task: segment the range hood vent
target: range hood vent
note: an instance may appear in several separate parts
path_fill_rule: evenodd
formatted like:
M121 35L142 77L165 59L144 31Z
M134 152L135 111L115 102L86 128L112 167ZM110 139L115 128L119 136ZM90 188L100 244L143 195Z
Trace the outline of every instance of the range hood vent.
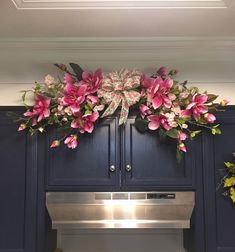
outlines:
M47 192L46 197L46 203L48 211L52 220L52 227L56 229L89 229L93 228L97 229L114 228L190 228L190 220L194 205L194 192Z

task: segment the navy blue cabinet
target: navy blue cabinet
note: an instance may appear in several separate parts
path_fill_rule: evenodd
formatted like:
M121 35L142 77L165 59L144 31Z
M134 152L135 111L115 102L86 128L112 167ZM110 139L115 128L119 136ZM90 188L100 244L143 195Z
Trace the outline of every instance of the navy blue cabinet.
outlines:
M80 135L78 140L79 144L78 148L73 150L69 149L64 145L57 149L49 149L50 142L56 138L56 130L51 130L47 136L44 148L44 154L42 159L45 161L45 166L47 170L47 190L70 190L101 191L107 188L114 190L118 190L119 186L119 169L120 165L119 154L119 147L118 122L116 117L111 117L104 120L97 126L92 134L88 134Z
M203 157L203 168L204 174L203 178L204 190L205 218L205 229L206 251L209 252L235 252L235 205L222 195L223 191L223 186L219 188L218 187L222 178L225 174L225 169L223 165L223 161L234 161L231 156L231 153L235 151L235 110L231 108L229 111L222 112L217 115L218 122L221 126L222 134L216 137L206 136L203 142L204 146Z
M139 190L149 190L164 189L168 190L185 189L193 189L195 181L194 180L195 176L194 175L196 162L195 161L195 149L196 145L192 142L187 145L188 149L188 153L184 156L180 162L177 162L176 157L176 145L174 140L169 142L160 142L158 132L150 132L140 133L136 128L134 124L135 118L129 118L124 130L122 132L122 163L121 165L124 176L123 177L123 188L128 190L132 189Z
M65 190L102 191L133 190L180 189L194 189L194 173L195 169L194 144L190 143L188 146L189 152L179 164L176 159L176 145L171 143L165 144L160 143L157 133L140 133L134 126L135 117L130 117L126 125L121 127L118 126L118 117L109 117L96 126L96 128L92 134L84 134L79 137L79 145L77 149L71 150L64 146L53 150L49 150L49 146L52 140L56 138L56 131L52 130L47 134L44 151L45 166L47 170L47 190Z
M17 131L17 125L13 124L11 120L6 117L6 113L8 109L1 109L0 114L0 252L32 252L36 251L36 225L37 203L37 193L36 189L37 181L37 172L36 157L35 138L28 137L26 133L19 134Z
M55 191L116 191L167 190L194 190L196 194L196 203L191 222L191 229L184 232L185 249L189 252L235 252L234 228L235 224L235 206L222 195L223 188L216 189L225 172L223 161L232 161L231 153L235 151L235 110L233 106L230 109L217 115L218 121L221 125L222 135L213 137L209 134L204 134L188 144L188 152L180 163L177 163L175 156L175 146L170 143L160 143L157 132L140 134L134 126L134 117L130 117L126 125L121 127L118 126L118 118L114 116L105 119L97 125L93 133L80 136L79 147L73 151L64 146L57 149L49 149L50 143L58 135L54 129L48 130L47 134L36 137L29 137L26 132L17 133L17 125L13 124L11 120L6 117L6 113L10 108L2 108L0 112L0 201L0 252L52 252L56 245L56 233L51 228L50 218L47 213L45 203L45 194L46 190ZM16 112L21 110L11 108Z

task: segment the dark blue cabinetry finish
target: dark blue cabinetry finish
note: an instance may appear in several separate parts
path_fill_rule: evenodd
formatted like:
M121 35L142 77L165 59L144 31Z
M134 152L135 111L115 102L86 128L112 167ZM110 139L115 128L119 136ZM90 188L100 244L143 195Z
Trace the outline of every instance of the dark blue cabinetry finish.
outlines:
M51 130L47 137L45 145L44 158L48 176L47 179L47 190L81 190L90 191L95 190L95 191L109 190L119 190L119 170L120 165L119 158L119 142L118 121L116 117L111 117L105 120L98 124L92 134L79 135L79 147L73 150L69 149L64 145L57 149L50 149L49 146L51 141L56 138L56 130ZM109 167L113 166L114 170Z
M222 195L223 191L223 186L216 190L222 178L225 174L225 170L223 164L224 161L234 161L231 156L231 153L235 151L235 109L231 109L225 112L222 112L217 115L218 122L221 126L222 134L215 137L207 136L204 138L203 165L204 177L203 175L205 210L205 229L206 251L211 252L235 252L235 205Z
M11 120L6 117L6 113L9 109L1 109L0 114L0 252L32 252L36 251L36 223L37 201L36 189L37 181L36 149L35 138L26 137L28 136L24 133L20 134L17 131L17 125L13 124Z
M122 168L124 176L123 177L123 188L135 190L149 190L164 189L168 190L187 189L194 189L195 167L195 143L188 143L188 152L179 163L176 159L176 145L174 140L169 142L163 143L159 140L158 132L152 132L140 133L134 125L135 119L134 117L129 119L122 133ZM126 169L128 164L132 169L127 173Z
M51 141L56 138L56 131L52 130L47 136L44 154L45 166L47 170L47 190L68 190L72 191L76 190L91 191L144 190L154 190L159 189L163 190L178 189L194 189L194 183L195 160L194 155L194 145L190 143L188 146L189 152L180 163L177 163L176 156L176 145L171 143L165 144L160 143L157 133L143 133L138 132L134 125L134 117L129 118L125 126L119 127L117 117L112 117L104 120L98 125L92 134L84 134L79 137L79 145L77 149L71 150L64 146L54 150L49 150L49 146ZM110 165L115 165L115 171L110 171ZM129 164L130 171L126 168Z

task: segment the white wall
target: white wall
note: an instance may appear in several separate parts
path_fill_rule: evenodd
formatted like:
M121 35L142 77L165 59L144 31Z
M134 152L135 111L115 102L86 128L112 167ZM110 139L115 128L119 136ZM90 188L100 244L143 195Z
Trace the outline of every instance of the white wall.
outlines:
M32 84L25 84L21 83L15 84L17 83L0 84L0 106L13 106L22 105L21 96L21 95L20 91L25 90L31 89L33 87L34 83L32 81ZM209 94L210 93L216 94L220 96L219 97L218 101L225 98L231 100L230 105L234 105L235 103L235 80L234 83L203 83L192 83L188 85L190 85L199 87L201 91L207 90Z

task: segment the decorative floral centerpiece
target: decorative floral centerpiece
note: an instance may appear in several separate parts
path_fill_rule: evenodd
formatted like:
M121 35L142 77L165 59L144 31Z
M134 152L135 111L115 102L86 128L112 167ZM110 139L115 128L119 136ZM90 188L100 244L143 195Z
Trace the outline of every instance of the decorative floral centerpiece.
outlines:
M223 179L223 185L225 189L225 193L224 194L225 196L229 196L233 203L235 203L235 164L230 162L224 162L227 171L226 174ZM235 153L232 153L233 157L235 157Z
M96 70L94 73L82 70L78 64L70 63L71 71L63 64L55 64L63 73L63 80L55 80L52 76L47 75L43 84L36 83L35 87L31 90L23 91L23 101L27 110L18 120L21 122L18 131L27 130L33 135L37 131L44 132L48 125L53 125L58 128L62 128L65 133L61 139L55 139L51 144L51 148L58 147L62 142L72 149L76 148L79 142L79 134L92 133L95 125L99 119L111 115L120 107L120 113L119 124L125 124L127 120L130 108L137 109L136 126L141 132L158 130L160 135L169 137L176 140L178 153L187 151L185 141L187 138L192 139L204 129L209 129L213 135L220 134L219 125L214 125L216 118L213 113L219 105L214 103L217 96L206 92L202 93L195 87L187 87L187 82L181 83L173 79L178 71L174 70L168 71L165 67L161 67L155 74L150 77L136 70L131 70L123 69L106 74L103 73L101 69ZM33 91L34 99L34 105L30 108L26 103L26 94ZM220 105L224 106L228 103L224 99Z

